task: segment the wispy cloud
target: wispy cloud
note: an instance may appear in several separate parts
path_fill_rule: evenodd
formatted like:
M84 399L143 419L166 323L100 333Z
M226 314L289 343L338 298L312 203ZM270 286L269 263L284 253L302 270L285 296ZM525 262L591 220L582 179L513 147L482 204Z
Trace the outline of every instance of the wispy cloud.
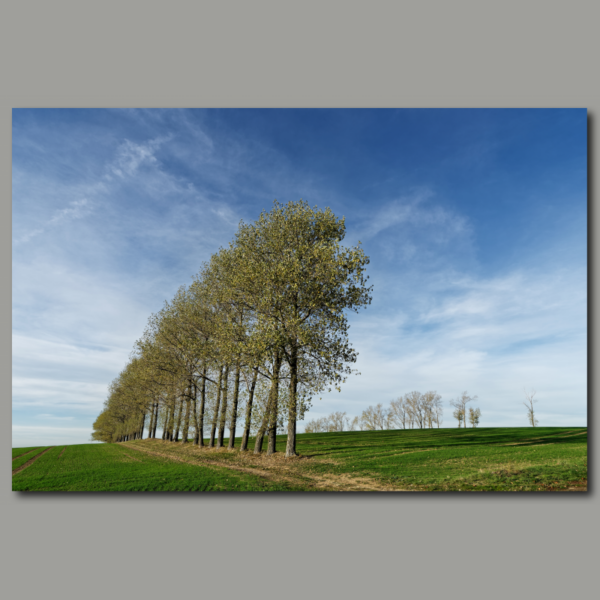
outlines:
M32 230L22 235L14 241L15 245L19 245L27 242L39 235L43 233L50 228L62 223L82 218L90 214L93 209L93 204L88 198L84 198L70 202L68 206L55 212L45 225Z
M364 239L369 239L388 228L402 224L418 223L423 221L424 212L421 207L425 201L433 196L432 190L426 189L422 189L401 197L385 204L367 219L363 225L361 234Z
M133 176L142 165L149 166L154 166L158 163L155 154L159 147L171 138L168 137L149 140L144 143L134 143L127 139L119 146L114 162L110 167L111 172L120 177Z
M378 251L385 262L382 273L386 272L393 263L414 269L428 270L440 268L443 262L447 270L451 259L473 261L474 256L473 239L473 228L467 217L439 204L431 188L424 187L402 195L394 200L385 202L381 201L374 202L375 210L364 212L360 220L355 218L351 221L346 243L354 244L359 240L367 245L370 255L379 258Z
M385 155L370 145L347 153L349 139L362 139L345 132L338 142L319 127L305 128L270 134L259 127L237 127L257 116L224 113L123 109L46 120L34 111L13 134L13 423L22 434L26 424L64 420L65 428L44 429L57 440L65 429L90 427L106 396L107 386L125 365L135 339L141 335L148 317L185 284L218 247L230 243L240 218L251 222L273 202L303 199L347 217L349 245L361 240L371 260L368 271L375 287L372 306L351 318L350 340L358 348L360 377L355 377L337 394L315 401L313 414L341 409L357 415L368 404L386 400L411 389L437 388L446 400L464 389L480 394L484 423L514 423L512 403L524 385L537 387L546 423L585 418L585 253L580 250L585 221L585 192L581 211L572 207L581 194L578 180L566 187L568 194L543 203L544 219L555 218L554 233L523 252L518 234L506 240L505 233L532 227L516 205L494 196L500 211L481 210L481 202L465 199L472 178L485 176L483 190L490 190L489 182L501 177L503 194L517 190L523 199L548 195L538 184L554 163L538 159L533 168L548 164L543 174L514 182L506 165L496 166L497 154L516 150L493 137L503 127L491 128L480 140L476 130L460 130L432 163L418 136L411 138L411 153L394 153L404 142L391 133ZM503 235L492 262L480 252L487 242L481 223ZM364 157L374 150L381 163L364 170ZM447 183L459 173L460 186Z
M550 270L543 272L518 270L503 276L484 278L463 275L452 280L445 280L442 289L439 281L432 284L425 296L425 302L414 296L403 296L397 308L390 306L376 316L361 315L352 319L353 341L359 353L357 367L362 374L345 386L341 395L327 395L316 410L326 414L342 404L358 415L364 408L366 398L391 399L409 391L435 389L442 394L445 402L465 390L479 394L485 424L492 425L499 422L515 425L526 425L525 412L520 409L523 386L536 387L540 401L538 408L545 425L559 425L567 422L585 424L580 401L586 394L586 362L585 323L586 319L585 270Z

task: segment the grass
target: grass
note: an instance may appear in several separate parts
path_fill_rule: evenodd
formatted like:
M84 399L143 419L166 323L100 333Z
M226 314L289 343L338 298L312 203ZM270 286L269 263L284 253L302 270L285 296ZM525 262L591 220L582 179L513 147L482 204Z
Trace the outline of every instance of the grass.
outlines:
M12 470L14 470L21 466L48 448L48 446L36 447L38 448L20 449L21 450L25 450L26 454L22 452L15 454L15 449L13 449L13 457L18 456L12 460ZM30 452L29 450L34 450Z
M251 474L237 473L225 468L204 467L178 463L170 460L146 455L128 450L121 445L84 444L53 448L28 467L13 477L13 491L252 491L277 491L289 489L284 485L268 481Z
M299 491L321 490L504 491L533 491L579 489L587 489L587 428L496 428L420 430L302 434L297 437L298 458L284 459L286 436L277 436L277 454L270 456L219 449L202 448L157 440L140 440L123 444L66 446L54 448L13 477L13 490L100 491Z
M395 484L406 489L434 491L481 490L490 491L560 489L570 487L569 482L587 480L587 428L482 428L367 432L353 432L334 434L313 434L299 449L314 457L327 456L336 459L335 466L322 465L314 466L322 471L326 469L334 473L349 473L377 478L381 482Z
M20 448L13 448L12 451L12 458L15 459L15 458L31 451L40 447L38 446L34 446L36 447Z

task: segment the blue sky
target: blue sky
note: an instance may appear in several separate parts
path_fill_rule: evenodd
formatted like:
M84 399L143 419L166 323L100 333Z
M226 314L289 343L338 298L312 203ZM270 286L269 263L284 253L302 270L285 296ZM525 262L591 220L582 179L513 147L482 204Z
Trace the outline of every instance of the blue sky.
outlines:
M240 219L252 221L276 199L282 202L301 199L346 217L348 244L361 241L370 261L373 304L351 318L350 340L359 352L358 375L351 377L341 391L314 398L309 420L340 409L357 416L370 404L383 403L412 390L438 390L446 406L444 426L454 426L448 402L463 391L478 395L482 426L526 426L523 387L536 388L540 425L586 425L587 199L587 114L584 109L462 110L329 110L96 110L16 109L13 115L13 445L87 442L110 383L124 366L149 317L183 284L188 284L202 262L232 239Z

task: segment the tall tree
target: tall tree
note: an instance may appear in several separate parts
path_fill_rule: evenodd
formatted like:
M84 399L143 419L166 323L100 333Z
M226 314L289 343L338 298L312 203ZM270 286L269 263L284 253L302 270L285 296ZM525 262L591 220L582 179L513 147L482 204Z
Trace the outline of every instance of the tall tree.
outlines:
M349 345L347 337L348 323L344 310L357 311L371 302L370 287L366 286L365 268L369 261L360 247L346 248L341 245L345 232L344 218L339 219L329 210L311 209L306 202L300 201L282 205L276 202L270 212L263 212L255 224L241 224L228 254L234 264L231 289L238 304L245 305L254 316L253 331L254 348L272 349L277 357L280 351L289 368L289 388L287 412L288 430L286 456L295 456L296 426L298 415L298 384L311 385L310 381L300 381L301 360L310 360L321 374L314 380L320 385L325 380L338 386L352 370L345 365L356 361L356 353ZM277 397L273 394L269 409L275 412L270 415L269 435L271 441L277 419ZM279 386L279 369L275 368L274 389ZM275 452L273 439L267 452ZM276 357L274 367L280 365Z
M247 449L251 428L252 411L257 380L258 378L258 368L252 368L252 374L253 372L251 383L246 380L246 384L248 389L248 398L246 406L244 429L241 442L240 451L246 451Z

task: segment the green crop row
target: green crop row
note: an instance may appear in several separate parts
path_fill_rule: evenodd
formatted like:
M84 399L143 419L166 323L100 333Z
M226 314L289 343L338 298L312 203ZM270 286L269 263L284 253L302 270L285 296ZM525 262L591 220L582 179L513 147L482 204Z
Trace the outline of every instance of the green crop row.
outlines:
M21 466L42 452L48 448L43 446L36 449L29 453L20 455L12 461L12 470L14 470Z
M34 446L36 447L20 448L12 448L12 457L13 459L31 451L39 448L39 446Z

